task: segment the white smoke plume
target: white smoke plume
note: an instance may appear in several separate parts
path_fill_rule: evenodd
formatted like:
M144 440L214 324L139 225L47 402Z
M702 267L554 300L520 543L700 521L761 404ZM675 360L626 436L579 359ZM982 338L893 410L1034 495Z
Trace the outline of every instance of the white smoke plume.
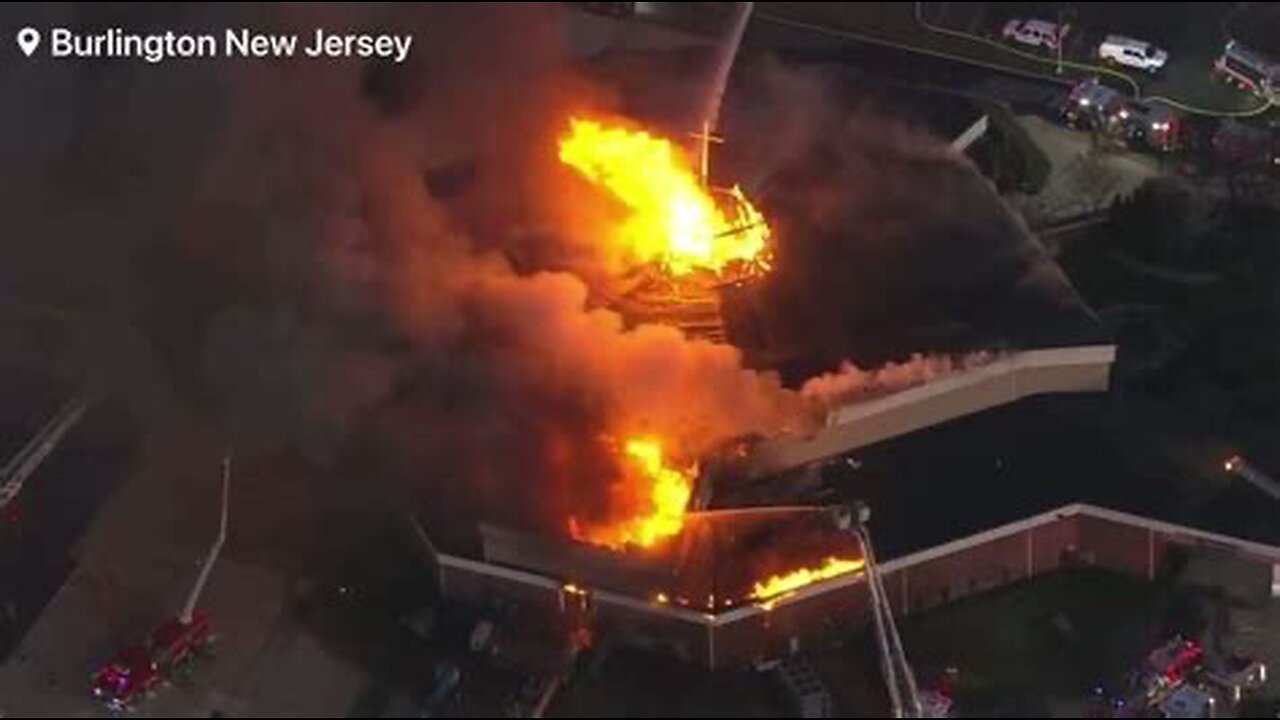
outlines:
M842 362L839 370L814 377L802 384L801 395L816 400L828 407L835 407L903 390L929 382L952 373L980 367L998 359L997 353L983 351L964 354L959 356L914 354L906 361L889 363L874 369L862 369L848 361Z

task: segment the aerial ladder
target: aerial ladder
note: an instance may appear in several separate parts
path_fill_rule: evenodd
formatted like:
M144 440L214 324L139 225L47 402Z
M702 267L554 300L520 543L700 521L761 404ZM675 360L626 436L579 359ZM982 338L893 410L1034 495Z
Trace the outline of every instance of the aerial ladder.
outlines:
M892 717L903 718L934 717L935 708L933 704L924 702L915 674L909 662L895 621L892 607L874 551L867 523L870 517L870 509L865 503L855 501L848 503L802 506L786 506L772 508L780 512L821 513L829 515L838 529L848 533L856 540L863 554L865 577L880 663L889 698Z
M170 678L174 672L210 646L214 640L212 621L206 612L197 605L226 540L228 519L228 496L231 471L231 454L229 450L222 460L221 503L218 533L201 565L200 570L179 611L168 618L140 643L127 647L112 658L94 674L90 690L92 695L114 711L127 711L150 695Z
M200 597L226 540L228 519L228 498L232 459L229 449L222 459L221 501L220 506L219 530L202 565L196 580L188 595L178 618L183 625L190 625L193 621L193 615Z
M863 551L864 568L882 671L888 690L892 716L897 718L926 716L915 674L909 663L897 628L892 609L875 556L866 522L870 516L869 508L863 502L835 508L837 526L854 536Z

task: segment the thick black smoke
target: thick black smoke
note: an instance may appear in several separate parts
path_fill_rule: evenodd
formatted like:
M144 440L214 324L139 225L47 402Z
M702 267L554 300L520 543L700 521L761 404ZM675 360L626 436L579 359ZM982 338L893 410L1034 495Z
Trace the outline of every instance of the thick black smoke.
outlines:
M1095 333L1093 315L1041 243L965 156L951 150L945 141L894 117L892 93L828 66L797 69L766 60L746 65L738 79L731 131L745 138L768 138L768 142L745 141L740 160L757 186L766 214L773 219L777 238L777 267L756 291L735 299L731 309L733 335L753 363L781 369L794 384L849 360L866 369L922 353L953 353L1086 342Z
M687 341L671 328L624 329L617 315L588 308L585 284L571 274L512 270L503 250L559 191L554 139L574 105L607 103L607 95L583 86L560 53L560 9L555 6L445 6L186 10L114 19L90 6L71 8L67 23L203 28L245 24L306 33L314 26L386 28L415 33L415 60L404 68L356 62L289 61L188 64L69 63L48 72L67 76L29 123L6 137L60 133L35 150L25 183L6 178L30 196L12 230L33 240L6 245L5 269L29 268L5 278L4 287L28 301L65 308L80 321L115 328L106 344L127 347L118 363L100 373L106 388L128 398L154 394L201 416L244 454L293 447L322 462L351 460L360 480L353 492L427 504L468 526L479 516L563 527L570 513L587 521L616 512L609 487L620 473L611 441L631 433L660 435L673 462L687 463L727 436L784 430L806 421L802 400L769 375L743 369L734 348ZM138 408L162 423L163 403ZM40 127L45 117L68 122Z
M554 140L569 112L585 106L619 109L609 84L584 80L564 55L560 8L554 5L130 6L55 5L12 23L193 31L242 25L307 33L316 26L412 32L415 51L404 67L354 61L21 63L7 55L0 86L6 92L0 189L7 201L6 240L0 247L0 299L58 308L62 324L37 341L69 337L59 363L128 402L154 424L176 409L197 415L244 453L292 448L347 468L352 492L425 505L467 529L480 517L560 527L571 513L587 520L613 512L609 487L619 471L605 436L658 433L677 462L688 462L731 435L796 429L809 420L807 402L772 375L744 369L737 349L686 340L671 328L624 329L617 315L587 308L587 286L572 274L513 268L508 259L531 242L547 256L572 229L538 226L562 215L569 174L555 163ZM769 198L780 238L779 272L754 305L786 309L798 335L781 337L781 346L831 349L816 365L834 366L890 320L907 327L921 309L994 290L980 288L1033 285L1043 263L1015 242L1026 233L973 184L973 171L933 148L917 150L890 126L805 126L784 96L808 87L778 75L772 98L738 126L772 139L769 152L743 158L744 172L790 189ZM34 339L6 337L6 347Z

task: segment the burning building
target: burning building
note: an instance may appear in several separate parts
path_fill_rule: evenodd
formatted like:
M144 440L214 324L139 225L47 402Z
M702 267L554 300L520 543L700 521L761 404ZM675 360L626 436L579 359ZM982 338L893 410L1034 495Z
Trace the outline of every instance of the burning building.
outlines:
M720 288L747 282L769 269L771 231L766 220L738 186L718 187L709 184L709 130L701 134L700 169L695 170L690 154L671 141L621 121L606 122L575 117L559 142L559 159L593 185L602 189L614 220L601 244L604 264L614 271L594 288L600 302L633 324L656 323L677 327L690 337L720 342L725 340L720 304Z
M654 497L647 515L637 515L615 525L587 530L571 522L571 538L532 534L504 527L483 526L480 552L470 557L428 544L440 584L447 596L483 605L513 596L553 614L564 611L566 586L590 600L592 626L622 641L663 649L702 666L723 667L782 655L829 636L833 629L858 627L866 620L869 600L863 580L864 560L860 544L835 522L839 503L821 477L824 465L874 443L1036 394L1105 390L1113 353L1109 347L1021 353L872 401L833 409L825 427L808 436L733 444L702 472L683 474L668 468L667 487L660 478L648 486ZM957 550L921 550L922 561L894 553L884 568L902 583L909 565L956 553L990 553L992 540L984 537ZM1041 570L1056 566L1068 540L1055 530L1052 548Z
M710 127L683 143L638 122L601 113L575 113L556 125L555 147L570 211L562 217L588 259L564 264L585 284L583 302L621 324L619 337L629 344L661 336L663 348L640 351L647 373L630 373L602 360L586 380L575 379L567 348L580 342L556 324L543 325L536 343L511 349L551 363L538 371L553 387L588 384L606 400L605 411L586 416L576 433L559 434L553 422L528 463L555 476L494 500L505 508L478 512L470 539L437 531L442 520L424 515L422 526L446 595L483 604L510 599L563 614L589 606L592 627L635 643L667 647L686 659L715 667L776 654L836 625L857 625L865 618L866 595L840 589L859 587L866 563L860 543L835 520L848 498L832 497L821 480L820 466L870 443L1037 393L1104 390L1115 351L1111 347L983 354L953 364L920 357L870 380L851 366L806 392L783 388L767 366L746 371L727 325L724 298L749 296L772 281L779 240L767 207L737 185L714 186L707 170ZM978 175L948 154L911 158L913 163L975 193L1006 235L1014 223ZM830 217L798 202L805 192L791 188L778 204L791 231L808 231L798 219ZM793 284L814 242L793 243L783 277ZM719 356L735 370L707 375L697 369ZM1044 258L1022 247L1015 272ZM841 191L820 185L814 195L830 199ZM667 391L644 394L648 383L659 383ZM815 187L812 178L799 177L796 187ZM775 182L793 183L782 169ZM829 224L813 235L826 241Z
M460 552L433 541L429 519L424 531L446 595L484 604L503 597L578 617L587 606L593 628L639 644L664 646L690 661L717 666L773 655L833 627L861 623L868 600L865 594L839 591L860 586L866 560L860 543L837 522L842 501L827 494L819 475L822 465L872 443L1038 393L1106 390L1114 348L1100 347L979 355L957 362L921 358L868 375L851 368L813 383L813 391L793 395L795 424L760 434L711 434L716 442L691 449L680 426L648 422L608 427L589 443L610 459L606 465L578 467L572 460L585 446L559 447L553 465L573 472L600 466L605 496L565 511L562 528L483 521L478 527L479 542ZM637 332L651 332L655 324L674 326L688 344L724 340L718 291L725 286L749 287L770 273L773 249L770 223L737 186L718 192L695 169L694 154L634 123L574 118L559 138L558 158L587 189L600 217L598 254L607 272L591 285L591 301L615 311Z
M429 51L396 68L350 63L208 63L182 82L125 64L74 70L74 81L49 86L66 107L94 113L102 122L61 124L32 120L29 127L65 128L67 137L26 148L35 202L17 203L16 234L50 239L46 261L5 263L47 290L72 288L138 330L139 356L81 351L77 360L113 357L122 377L143 376L197 409L243 449L301 447L320 462L350 450L358 477L330 483L299 481L306 502L257 503L251 511L275 542L283 506L345 507L354 499L398 511L417 502L446 595L482 602L504 597L557 612L588 605L599 628L715 667L784 651L832 623L860 623L861 549L821 510L823 484L788 464L835 457L874 436L845 432L887 418L881 437L935 420L1042 390L1095 389L1109 362L1104 353L1063 365L1050 354L1034 364L1012 356L920 386L916 396L887 395L854 422L782 382L765 361L746 366L741 352L726 343L720 293L821 265L885 276L879 284L828 278L813 293L803 274L761 306L824 308L858 288L869 294L906 282L913 263L837 262L793 250L868 243L831 241L837 228L892 230L952 194L923 183L937 175L969 190L951 203L968 204L983 183L952 156L906 157L915 172L892 194L898 213L868 212L851 222L836 211L867 190L853 172L763 173L792 192L767 203L760 182L719 187L700 166L707 153L681 149L687 126L665 132L566 106L562 67L547 59L544 17L561 11L553 5L481 7L430 4L397 8ZM579 264L516 263L511 228L547 197L571 200L583 221L556 224L586 259ZM766 132L744 135L781 141L730 144L796 159L813 155L796 137L821 137L823 160L842 157L855 141L898 149L865 132ZM205 22L311 28L331 7L209 8ZM869 343L858 327L783 312L757 326L801 325L812 346ZM789 124L823 102L789 103L757 98ZM962 241L944 247L1023 270L1020 253L969 253ZM128 87L133 108L124 123L105 87ZM863 176L889 187L888 158L874 157ZM803 447L798 454L756 455L789 436ZM125 187L102 167L138 167ZM122 243L62 244L102 236ZM1008 275L977 274L1000 287ZM933 346L903 342L904 354ZM571 243L545 242L548 255Z

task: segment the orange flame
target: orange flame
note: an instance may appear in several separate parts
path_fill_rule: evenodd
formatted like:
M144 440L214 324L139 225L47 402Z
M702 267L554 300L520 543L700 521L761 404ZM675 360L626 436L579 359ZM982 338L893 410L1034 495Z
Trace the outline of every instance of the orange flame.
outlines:
M629 210L626 218L614 231L613 248L628 264L657 263L674 275L683 275L701 269L720 274L732 269L743 275L767 269L770 230L764 218L737 186L723 191L720 202L695 174L687 157L671 141L645 132L574 117L567 132L559 140L559 159L617 198Z
M665 464L661 442L654 438L631 438L625 443L624 452L628 473L622 482L630 484L640 483L641 509L635 514L621 521L584 527L573 518L568 522L571 535L577 540L621 550L629 545L651 547L679 533L683 527L687 505L692 494L693 480L697 471L696 466L683 470L669 467Z
M821 566L810 568L802 568L787 573L776 575L755 583L749 599L766 602L766 608L773 605L767 601L778 599L803 587L819 581L862 570L866 564L863 559L838 558L833 556L827 558Z

